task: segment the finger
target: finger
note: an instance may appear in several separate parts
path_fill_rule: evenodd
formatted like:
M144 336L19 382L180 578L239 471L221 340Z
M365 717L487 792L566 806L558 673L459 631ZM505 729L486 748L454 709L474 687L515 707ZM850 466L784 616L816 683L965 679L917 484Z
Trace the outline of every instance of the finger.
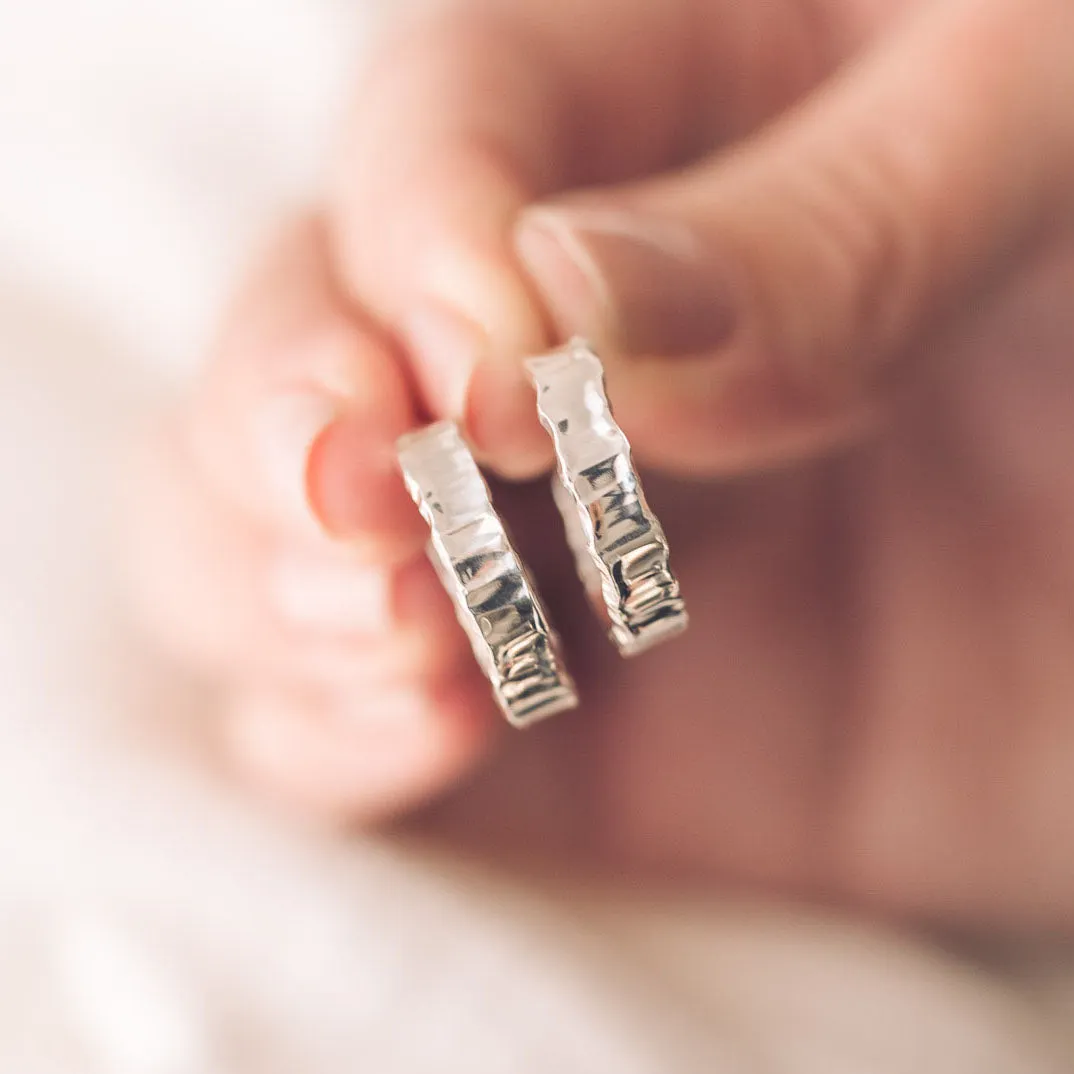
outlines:
M1074 129L1067 104L1074 96L1074 8L1062 0L959 2L921 6L867 56L782 120L736 150L681 174L550 204L526 216L516 234L521 255L552 312L559 334L580 333L602 342L615 363L610 373L620 417L641 454L676 469L715 472L743 468L814 450L866 427L895 377L897 360L945 316L1003 275L1070 207L1074 161ZM519 369L487 364L475 374L469 406L471 435L492 457L515 450L503 398L532 399Z
M471 679L427 689L352 696L345 700L259 691L235 697L221 728L222 744L235 767L253 783L291 805L329 818L369 822L402 813L455 781L484 755L493 741L494 716L489 698Z
M427 410L439 417L460 416L471 369L480 357L502 362L542 349L548 340L545 316L518 264L510 233L519 210L535 198L579 184L625 178L676 162L768 113L817 76L818 44L792 5L697 4L690 0L595 0L581 5L563 0L541 5L463 0L410 26L384 49L360 90L336 177L333 216L338 258L349 288L404 339ZM501 419L515 430L514 452L494 460L505 471L522 475L548 463L550 450L529 403L504 411Z
M278 684L318 686L342 692L404 682L410 685L464 671L474 663L447 596L424 555L393 565L370 563L345 546L280 538L276 531L261 527L206 486L183 452L179 437L164 433L147 443L131 496L133 512L127 563L141 619L173 655L212 675Z
M330 274L324 228L318 219L308 218L291 227L270 250L236 302L186 416L185 429L192 457L224 501L236 504L254 520L306 536L322 533L364 543L374 556L388 559L411 556L423 541L423 527L407 494L395 462L394 440L416 421L411 395L399 363L385 339L362 312L344 300Z

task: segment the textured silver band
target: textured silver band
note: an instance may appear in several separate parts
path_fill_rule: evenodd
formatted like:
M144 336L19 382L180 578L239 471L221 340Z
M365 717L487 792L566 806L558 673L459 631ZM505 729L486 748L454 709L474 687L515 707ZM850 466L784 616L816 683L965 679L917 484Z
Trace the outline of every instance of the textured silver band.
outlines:
M553 490L582 579L599 614L607 621L611 638L624 656L633 655L686 628L688 619L678 583L670 567L668 545L664 532L648 505L631 458L629 442L614 420L605 390L603 367L598 357L584 341L575 339L559 350L526 361L537 391L539 417L555 443L559 471Z
M490 681L498 704L510 722L519 727L578 705L575 689L560 655L557 636L551 628L531 582L490 500L489 490L455 423L441 422L402 437L396 446L407 487L430 527L429 555L455 605L457 617L469 636L476 658Z

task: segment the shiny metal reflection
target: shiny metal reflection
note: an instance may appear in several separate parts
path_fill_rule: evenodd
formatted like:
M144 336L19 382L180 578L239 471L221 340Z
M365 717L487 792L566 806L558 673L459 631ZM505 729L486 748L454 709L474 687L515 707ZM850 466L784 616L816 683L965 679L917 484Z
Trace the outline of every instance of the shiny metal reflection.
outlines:
M581 578L595 607L608 626L610 636L624 657L634 655L685 629L688 618L677 580L671 569L668 544L662 527L647 504L631 455L629 442L614 419L606 393L603 366L592 348L577 338L559 350L526 361L536 388L540 420L554 441L559 466L553 488Z
M455 423L440 422L400 438L396 449L408 489L430 527L429 555L455 605L457 616L468 635L477 660L490 681L498 704L511 724L523 726L577 705L577 695L561 656L557 637L550 625L532 583L490 501L489 490Z

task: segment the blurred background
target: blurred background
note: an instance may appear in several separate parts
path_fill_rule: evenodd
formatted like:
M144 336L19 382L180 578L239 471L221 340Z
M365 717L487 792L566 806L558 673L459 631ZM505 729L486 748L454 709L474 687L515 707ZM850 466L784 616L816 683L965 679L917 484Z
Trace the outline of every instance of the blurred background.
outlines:
M755 1072L1031 1074L1074 1070L1074 959L1039 943L959 943L799 909L525 878L403 841L308 831L230 786L198 748L199 693L153 660L125 621L115 566L114 518L124 454L136 429L195 367L232 279L267 226L313 183L350 73L379 14L377 4L351 0L188 0L182 5L129 0L0 2L0 718L0 1071L22 1074L275 1074L335 1072Z

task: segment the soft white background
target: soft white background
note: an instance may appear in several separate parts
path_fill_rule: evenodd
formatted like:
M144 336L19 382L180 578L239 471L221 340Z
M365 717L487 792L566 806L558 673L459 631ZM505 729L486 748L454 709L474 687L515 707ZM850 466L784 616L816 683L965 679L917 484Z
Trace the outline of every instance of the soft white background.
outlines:
M870 927L795 912L526 883L413 848L314 835L238 796L198 756L198 697L143 654L120 613L111 550L116 478L131 429L198 359L229 281L266 224L312 183L373 9L336 0L37 0L0 0L0 873L0 1073L5 1074L315 1074L357 1071L570 1074L724 1074L1033 1074L1074 1069L1074 961L1044 947L967 955Z

